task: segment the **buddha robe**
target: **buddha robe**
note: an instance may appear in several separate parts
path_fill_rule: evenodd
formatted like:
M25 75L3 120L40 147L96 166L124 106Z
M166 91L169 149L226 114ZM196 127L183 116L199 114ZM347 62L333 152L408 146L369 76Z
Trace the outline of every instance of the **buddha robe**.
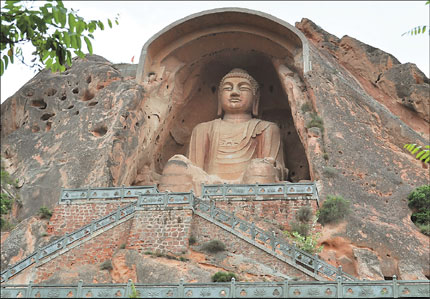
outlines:
M279 129L277 125L271 122L255 119L250 119L249 121L241 123L233 123L225 121L221 119L211 121L199 124L193 129L189 147L189 152L188 157L193 164L201 168L209 174L216 175L222 179L229 180L234 180L239 179L252 159L270 157L274 158L280 167L284 167L283 153Z

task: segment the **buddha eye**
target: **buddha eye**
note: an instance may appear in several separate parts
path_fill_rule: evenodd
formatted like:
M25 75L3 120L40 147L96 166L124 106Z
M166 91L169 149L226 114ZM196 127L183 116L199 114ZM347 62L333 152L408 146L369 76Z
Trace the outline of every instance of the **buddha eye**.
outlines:
M250 91L251 89L249 87L245 86L241 86L239 89L242 91Z
M231 91L232 89L232 87L230 86L226 86L222 89L226 91Z

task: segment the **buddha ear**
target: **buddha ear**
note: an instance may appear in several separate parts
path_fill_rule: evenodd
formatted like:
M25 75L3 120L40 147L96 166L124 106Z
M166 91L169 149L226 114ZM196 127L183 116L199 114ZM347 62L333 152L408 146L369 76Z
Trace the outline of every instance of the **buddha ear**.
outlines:
M217 112L217 116L220 117L222 116L222 107L220 98L218 95L218 105Z
M260 98L259 93L257 93L254 98L254 100L252 110L252 114L254 117L258 117L259 108L259 104Z

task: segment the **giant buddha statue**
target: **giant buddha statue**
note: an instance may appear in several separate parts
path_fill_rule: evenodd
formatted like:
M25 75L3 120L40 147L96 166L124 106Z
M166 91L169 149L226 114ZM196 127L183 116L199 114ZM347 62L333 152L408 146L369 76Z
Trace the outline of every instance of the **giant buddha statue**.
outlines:
M267 183L281 181L287 177L287 170L284 166L283 151L279 127L274 123L255 118L258 114L258 109L260 97L258 82L244 70L236 68L232 70L223 77L220 83L218 93L218 119L199 124L193 129L189 146L187 158L182 155L176 155L169 159L163 171L160 183L160 190L167 190L176 192L183 191L189 191L190 188L199 193L201 183L211 184L220 183Z

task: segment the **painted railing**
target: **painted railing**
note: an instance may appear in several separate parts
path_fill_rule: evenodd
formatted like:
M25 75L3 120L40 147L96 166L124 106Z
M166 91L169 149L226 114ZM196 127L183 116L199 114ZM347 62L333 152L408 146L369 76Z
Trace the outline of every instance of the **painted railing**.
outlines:
M133 294L133 286L139 298L390 298L417 297L428 298L430 294L430 281L406 281L398 280L394 276L392 281L361 281L357 282L343 281L339 276L336 281L317 282L299 281L267 282L236 282L233 277L232 282L214 283L184 283L182 279L178 284L143 284L137 283L133 285L130 280L127 284L84 284L82 280L77 284L59 285L35 285L31 283L27 285L13 285L1 284L1 298L14 298L18 297L35 298L81 298L90 297L113 298L130 298Z
M142 194L150 194L159 193L159 192L155 184L154 186L149 186L113 187L74 189L62 189L60 196L59 203L71 203L76 201L80 201L84 200L91 201L102 199L125 200L123 199L136 198Z
M294 244L290 244L283 238L276 237L274 232L269 232L255 226L255 224L236 217L234 213L228 212L215 206L215 202L201 199L195 197L194 204L194 209L197 214L239 236L256 246L261 245L269 249L270 253L291 259L293 265L297 265L308 269L307 274L314 276L326 277L331 280L335 280L337 276L341 276L345 280L355 280L354 277L343 272L341 268L336 268L321 260L316 255L312 255L300 249ZM199 214L200 211L207 216Z
M99 233L120 224L133 214L137 207L156 205L163 206L183 204L189 206L198 214L217 225L221 223L229 225L233 233L243 237L254 245L259 246L255 239L266 244L270 239L271 255L280 254L289 258L293 261L292 265L302 267L301 271L310 268L315 270L306 272L311 275L322 275L330 279L335 279L337 273L346 280L355 278L348 275L341 270L329 265L323 261L302 251L293 244L288 244L282 240L235 216L214 206L209 206L205 201L194 196L193 192L183 193L160 192L152 186L145 187L76 189L63 190L60 200L64 197L68 200L80 200L94 197L99 198L105 198L122 196L137 197L136 201L127 206L119 208L115 211L41 248L12 266L1 272L1 283L6 282L12 277L34 264L38 264L43 260L50 259L69 250ZM219 185L225 192L227 197L240 195L247 196L255 194L257 189L266 195L275 195L285 191L285 187L294 187L289 184L279 183L281 184L250 185ZM317 195L314 183L294 184L295 190L288 188L295 194L301 190ZM207 197L213 196L211 192L219 193L216 189L212 189L217 185L208 185L203 187ZM247 232L252 238L246 239ZM210 216L208 217L198 213L199 212Z

